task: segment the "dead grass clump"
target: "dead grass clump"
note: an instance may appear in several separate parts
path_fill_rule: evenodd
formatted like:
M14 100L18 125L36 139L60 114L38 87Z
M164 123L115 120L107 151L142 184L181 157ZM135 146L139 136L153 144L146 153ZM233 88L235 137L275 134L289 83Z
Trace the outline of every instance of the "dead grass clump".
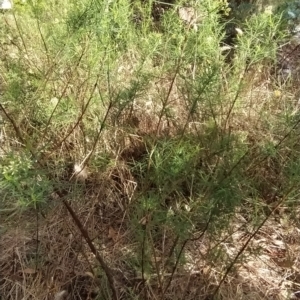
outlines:
M66 216L66 212L60 203L56 207L56 212L47 215L47 220L41 219L38 224L33 222L29 231L24 232L20 236L19 227L16 231L11 230L2 237L0 243L2 249L6 249L0 259L3 272L1 274L1 290L6 299L23 299L29 297L33 299L53 299L63 291L67 291L65 299L83 299L94 298L100 293L107 293L106 281L101 280L101 272L98 267L94 257L89 252L72 220ZM107 219L98 215L93 211L86 210L83 204L77 213L80 218L85 220L86 225L95 243L101 252L106 252L105 248L111 246L112 235L109 231L110 226L106 222Z
M3 250L0 257L1 275L1 283L0 287L1 293L6 299L22 299L25 297L29 297L33 295L37 295L45 299L47 292L42 283L41 276L35 267L34 261L36 258L36 244L37 242L27 230L22 230L19 228L9 230L1 236L0 245Z

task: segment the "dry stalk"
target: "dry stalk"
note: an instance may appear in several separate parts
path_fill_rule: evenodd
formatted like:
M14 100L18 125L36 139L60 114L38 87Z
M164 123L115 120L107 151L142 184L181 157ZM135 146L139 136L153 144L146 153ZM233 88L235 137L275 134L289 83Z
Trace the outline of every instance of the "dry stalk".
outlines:
M83 236L87 243L90 249L95 256L98 261L100 265L103 269L107 277L112 293L113 298L114 300L118 300L119 299L117 289L116 291L114 276L113 277L113 272L109 266L106 263L95 247L87 231L72 208L67 200L63 199L62 200L62 201L64 205L70 214L76 225L80 231L82 236ZM60 192L57 192L60 197L61 199L64 195Z
M274 212L278 210L278 209L281 205L285 201L288 194L293 190L294 186L292 186L286 194L277 204L264 219L249 237L245 243L238 252L237 254L227 268L225 272L218 285L214 291L211 296L211 299L214 299L220 289L221 286L224 282L234 266L237 262L239 258L245 251L251 241L258 233L264 225Z

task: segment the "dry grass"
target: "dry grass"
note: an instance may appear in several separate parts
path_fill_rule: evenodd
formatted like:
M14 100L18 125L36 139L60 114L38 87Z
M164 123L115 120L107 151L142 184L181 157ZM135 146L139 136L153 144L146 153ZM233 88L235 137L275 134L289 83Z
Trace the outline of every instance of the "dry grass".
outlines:
M54 56L63 66L60 71L49 60L46 75L31 96L38 102L27 102L33 106L16 107L7 113L18 126L6 119L0 137L2 158L12 151L18 153L29 149L35 161L30 170L37 170L38 177L27 177L37 181L48 179L53 185L41 204L14 207L11 211L0 211L3 222L0 239L0 299L11 300L112 299L110 282L82 232L63 204L68 201L96 249L108 266L120 299L185 299L189 300L222 299L270 299L279 300L290 299L299 288L299 225L294 217L298 212L295 204L291 205L289 195L297 190L297 184L290 182L284 168L298 147L298 143L288 139L293 128L290 124L286 126L284 117L292 110L295 117L299 109L294 86L278 85L270 75L270 67L253 66L244 73L231 78L233 70L227 65L217 70L216 85L197 85L197 79L210 80L205 70L210 64L203 59L198 70L194 65L164 68L145 58L140 69L141 57L134 48L118 58L109 75L114 79L112 83L105 76L104 68L96 75L83 64L95 67L91 61L96 48L89 48L91 41L82 39L77 56L72 63L64 62L69 57L57 52ZM213 221L204 214L193 213L197 206L208 205L215 200L215 189L228 179L228 186L236 184L230 180L239 182L235 191L240 192L241 198L235 208L225 192L212 210L221 208ZM31 56L19 62L22 68L42 68L47 58L34 49L27 48ZM197 174L207 184L189 182L189 173L201 170ZM189 231L173 222L172 214L191 225ZM173 184L169 179L178 176L177 170L181 168L181 178ZM9 78L1 75L0 83L5 89ZM190 153L192 165L177 148ZM155 160L155 153L163 166L159 170ZM31 183L18 182L25 191ZM35 113L44 121L35 125ZM59 105L71 106L59 112ZM132 98L135 84L140 85ZM19 195L10 195L13 202ZM32 142L29 148L24 147L28 141ZM46 111L43 105L50 102ZM236 166L242 167L234 174ZM171 182L167 188L163 182ZM276 153L268 154L274 148ZM168 164L175 157L173 164Z
M96 296L100 299L107 298L108 286L97 262L85 243L73 222L61 204L57 201L52 211L38 221L34 213L24 215L1 236L0 245L2 250L0 262L1 270L1 294L7 299L54 299L61 291L66 291L64 299L90 299ZM298 275L300 264L298 257L299 247L299 230L291 221L283 216L271 217L252 240L219 290L219 298L224 299L289 299L292 292L297 290L300 284ZM157 273L150 275L146 282L125 263L135 246L131 241L131 236L136 235L130 228L126 210L130 203L123 203L118 184L114 183L114 174L112 180L98 195L90 196L73 202L73 206L97 248L117 274L117 285L122 294L121 299L130 299L129 289L135 292L139 299L162 299ZM164 294L164 299L192 299L207 299L217 286L226 269L246 241L253 229L241 215L237 214L227 233L218 240L210 240L209 235L187 243L186 264L179 267L173 276L170 271L160 278L165 284L172 278L169 288ZM158 249L155 254L159 260ZM127 193L125 185L123 192Z
M281 205L279 215L273 215L255 235L237 260L221 286L219 285L226 271L255 229L245 217L245 212L239 212L222 235L217 237L208 233L195 232L185 246L185 264L179 264L176 269L166 268L161 265L164 253L157 247L152 249L152 265L164 272L150 273L146 279L128 262L137 255L139 245L135 241L135 233L131 223L129 211L137 199L138 179L132 174L128 162L140 160L147 151L149 139L154 142L164 136L174 136L185 127L199 135L203 127L193 127L193 121L186 127L188 112L182 110L183 104L175 84L168 97L168 106L174 113L174 119L159 118L160 108L150 100L146 102L137 102L132 110L125 110L118 117L118 123L111 127L104 133L102 147L112 154L115 162L101 173L92 164L88 171L87 178L69 187L80 190L78 196L71 193L71 203L78 217L84 225L97 249L103 256L114 272L121 299L209 299L218 287L218 298L223 299L293 299L289 296L299 288L299 264L297 252L299 251L299 231ZM5 299L73 299L109 299L109 286L101 269L55 191L48 200L50 209L30 213L16 214L4 221L6 232L1 235L0 246L1 292ZM274 97L274 90L265 82L242 95L243 107L238 106L231 111L228 127L250 144L259 144L275 137L263 130L264 126L263 111L273 110L269 105L274 105L280 113L289 99ZM166 235L161 242L165 245L165 252L169 251L174 237ZM71 142L76 143L78 134L74 131L70 138ZM170 87L172 80L161 83L165 90ZM76 151L79 162L84 161L84 155ZM270 180L272 171L269 169L266 177ZM158 95L153 91L149 94L154 98ZM262 170L257 176L260 181ZM249 177L255 177L254 173Z
M237 212L234 218L221 236L197 233L185 244L185 264L179 264L176 269L167 269L161 265L164 253L157 247L152 249L152 263L154 268L161 268L162 273L154 273L145 278L129 263L139 250L134 237L135 233L131 223L129 211L137 199L138 179L132 174L128 162L137 161L147 152L147 143L151 138L154 142L162 136L174 136L185 127L188 112L183 112L177 88L174 86L168 98L168 106L174 113L173 123L165 117L159 118L160 109L150 100L144 104L137 101L134 108L118 116L118 126L111 126L103 135L103 147L115 157L115 163L101 173L92 165L88 170L87 180L79 181L69 188L79 189L79 196L72 196L71 203L78 217L84 225L97 249L103 256L113 271L121 299L209 299L218 287L218 298L223 299L288 299L299 287L299 264L297 252L299 251L299 231L281 205L279 215L272 215L264 225L251 240L236 262L223 283L219 285L226 271L255 229L245 217L245 212ZM49 199L50 209L40 212L29 212L14 215L4 221L6 232L1 235L0 246L2 250L0 258L1 278L0 293L7 299L99 299L109 299L109 287L101 268L63 205L59 196L53 193ZM266 81L243 95L243 106L232 110L228 127L250 144L254 145L273 137L263 131L264 126L263 111L272 109L268 105L276 106L279 114L285 100L274 96L274 91ZM162 242L169 251L174 237L166 235ZM188 129L199 134L203 127L193 127L194 122L190 120ZM163 81L162 86L166 89L171 85L170 81ZM84 156L79 154L77 149L76 154L80 161L84 161ZM76 131L69 137L76 143ZM273 170L268 170L268 180ZM260 181L262 171L257 177ZM152 97L158 96L152 91ZM167 291L162 289L168 285Z

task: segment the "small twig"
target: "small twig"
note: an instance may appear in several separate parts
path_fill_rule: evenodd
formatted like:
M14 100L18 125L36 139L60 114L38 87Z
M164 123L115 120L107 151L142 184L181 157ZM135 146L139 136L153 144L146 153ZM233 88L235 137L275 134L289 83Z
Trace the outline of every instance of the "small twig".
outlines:
M28 52L28 51L24 38L22 33L18 22L16 18L15 13L12 14L16 25L17 30L21 39L23 46L28 57L29 57Z
M166 262L169 262L170 261L174 251L178 243L179 239L179 235L177 235L169 251Z
M183 243L181 247L177 258L174 266L169 280L164 290L164 292L165 294L168 289L172 281L176 270L180 259L184 249L186 245L189 240L190 239L186 239Z
M98 75L93 87L92 91L89 98L88 98L87 102L84 107L81 113L76 122L69 131L57 144L58 146L62 145L73 132L78 125L79 125L83 118L84 114L85 114L90 103L92 99L96 89L99 77L99 75ZM60 99L59 100L60 102Z
M270 217L286 199L286 195L285 197L283 197L271 211L264 219L261 223L256 229L249 237L245 243L241 248L233 260L227 268L221 280L211 296L212 300L214 298L218 292L221 286L224 282L234 266L237 262L239 258L244 252L248 246L250 242L257 234L267 221ZM292 191L293 187L293 185L288 192L287 195Z
M16 133L18 138L23 146L25 146L25 142L19 129L15 121L8 113L2 104L0 102L0 108L6 117L12 125Z
M201 233L200 235L195 238L190 238L185 240L182 245L181 247L174 266L169 280L164 290L164 294L167 291L172 281L176 270L180 259L184 249L187 243L187 242L192 241L200 240L204 235L207 230L212 218L212 215L210 214L208 221L207 221L204 229Z
M113 275L113 271L110 268L106 263L95 247L88 233L79 219L67 200L63 199L63 195L61 192L57 191L57 193L60 197L62 200L62 202L70 214L76 225L80 231L82 236L83 236L87 243L90 249L95 256L98 261L100 265L103 269L107 277L112 293L113 298L114 300L118 300L119 299L117 291L115 287L115 283Z
M154 262L157 275L158 282L159 286L159 288L161 291L161 300L164 300L165 298L164 294L163 283L162 279L164 276L163 271L161 274L159 266L157 259L154 243L151 233L150 229L149 231L149 235L151 242L152 249L154 257Z
M40 207L36 206L36 241L35 258L35 271L39 270L38 269L38 259L39 243L39 208Z
M141 272L143 285L145 282L145 276L144 271L145 273L144 266L144 262L145 250L146 234L146 226L142 226L144 227L143 230L143 236L141 256ZM146 296L146 295L147 294L143 295Z

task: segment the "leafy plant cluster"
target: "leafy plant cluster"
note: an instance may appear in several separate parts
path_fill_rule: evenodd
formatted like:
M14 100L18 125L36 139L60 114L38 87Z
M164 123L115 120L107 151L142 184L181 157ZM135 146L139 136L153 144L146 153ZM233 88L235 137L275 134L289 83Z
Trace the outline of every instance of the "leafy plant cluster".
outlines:
M226 20L230 6L227 2L216 0L195 1L195 3L175 2L163 8L159 22L153 17L153 8L160 9L160 3L153 1L52 1L17 2L13 11L1 15L0 34L1 135L0 165L1 209L11 205L21 209L35 209L42 205L47 211L47 200L52 193L67 195L76 200L98 187L96 183L101 176L109 176L110 168L125 165L137 187L123 209L134 246L128 258L142 277L174 272L186 263L185 247L188 242L201 238L204 233L217 237L227 232L232 219L239 212L251 223L258 224L274 204L284 200L288 205L293 206L297 197L299 172L298 111L285 96L285 86L277 86L271 77L268 65L276 64L277 47L287 32L281 29L285 21L281 14L264 10L248 13L230 21L236 31L230 45L226 44L228 33ZM165 293L170 284L160 279L158 286ZM126 178L117 178L120 189L129 182ZM183 7L189 18L183 19L177 12ZM86 167L90 173L80 179L80 172ZM152 261L160 252L162 262ZM261 83L268 82L267 91Z

